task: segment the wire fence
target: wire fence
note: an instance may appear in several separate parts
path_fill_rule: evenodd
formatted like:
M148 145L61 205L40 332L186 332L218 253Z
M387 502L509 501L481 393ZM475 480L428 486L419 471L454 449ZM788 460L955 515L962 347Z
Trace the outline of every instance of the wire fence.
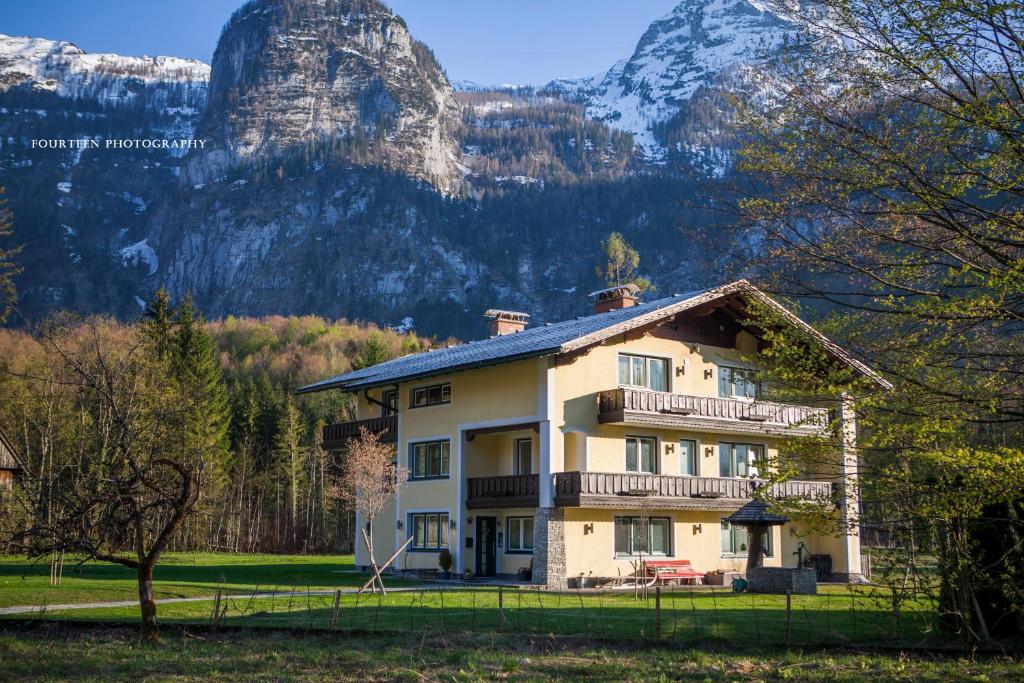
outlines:
M869 647L889 646L931 648L949 645L937 631L935 606L924 596L913 597L894 612L890 596L874 588L828 586L816 595L778 595L739 593L720 587L676 587L649 589L646 598L618 591L553 591L523 586L478 586L428 584L390 589L387 594L355 593L352 589L316 590L297 588L239 595L219 591L212 601L165 611L164 621L218 625L371 632L456 632L572 636L600 639L664 640L687 644L704 643L778 645L809 645L838 644Z

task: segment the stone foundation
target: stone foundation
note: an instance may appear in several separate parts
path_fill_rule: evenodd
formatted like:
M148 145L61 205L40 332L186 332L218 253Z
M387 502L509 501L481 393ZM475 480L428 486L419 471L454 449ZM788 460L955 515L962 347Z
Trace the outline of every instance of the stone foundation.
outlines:
M532 580L534 584L545 585L551 588L567 588L565 560L565 536L564 511L560 508L537 508L535 519Z
M816 594L816 573L814 569L804 568L759 567L746 571L747 589L750 593L784 594L788 591L794 594Z

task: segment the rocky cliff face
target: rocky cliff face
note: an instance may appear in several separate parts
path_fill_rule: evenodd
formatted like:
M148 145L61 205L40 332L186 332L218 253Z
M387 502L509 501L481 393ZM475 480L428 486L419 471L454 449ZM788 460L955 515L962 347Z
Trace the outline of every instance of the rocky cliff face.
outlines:
M632 136L597 119L598 95L574 85L557 88L453 93L428 49L410 39L403 22L374 0L257 0L242 7L228 23L217 50L208 87L202 65L168 59L85 55L66 43L8 50L0 74L0 185L7 186L19 239L25 242L21 308L36 318L57 307L137 316L142 301L163 285L177 295L191 292L208 315L313 313L415 325L418 332L471 338L483 334L482 310L493 307L528 311L536 323L587 312L602 240L615 229L640 248L646 274L666 293L691 290L727 278L733 246L713 213L685 207L680 200L715 192L696 185L670 165L653 164L634 153ZM202 151L30 149L30 138L192 137L208 141ZM622 66L617 87L662 103L670 101L650 87L655 61L673 43L651 39L644 69ZM607 117L622 129L624 117Z
M362 149L369 160L388 169L424 179L446 192L456 189L461 176L456 165L458 148L450 133L459 116L451 88L430 50L410 37L404 21L375 0L253 0L235 12L224 31L213 59L208 105L197 135L208 140L207 149L189 159L186 182L201 185L224 175L227 170L291 153L309 154L311 149L335 149L342 145Z
M770 0L684 0L668 14L652 23L640 39L632 55L618 62L602 75L588 79L555 82L554 87L581 93L587 104L587 115L620 130L631 132L645 155L653 161L664 160L670 151L664 132L664 125L689 106L696 94L706 95L708 89L730 88L747 67L778 52L782 46L808 34L797 18L800 12L799 3L784 4Z

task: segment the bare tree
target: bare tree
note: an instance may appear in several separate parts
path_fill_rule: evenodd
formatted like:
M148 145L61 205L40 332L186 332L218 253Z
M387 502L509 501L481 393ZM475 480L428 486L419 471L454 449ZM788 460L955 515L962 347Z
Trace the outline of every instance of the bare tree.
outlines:
M107 321L95 320L87 324L53 329L41 335L52 368L56 368L56 385L66 394L70 412L77 418L66 423L74 431L65 438L78 444L77 457L37 472L23 483L29 494L20 498L30 508L25 518L30 522L15 534L31 557L42 557L66 553L118 564L137 571L143 638L155 641L159 636L153 592L153 570L165 549L198 502L205 467L204 454L174 445L185 443L184 433L196 398L170 381L166 365L151 351L138 327L125 329ZM34 389L53 390L51 377L44 384L25 376L30 393Z
M398 463L394 446L380 442L380 435L360 426L359 437L349 440L344 458L341 475L332 491L333 495L346 501L366 522L363 537L374 573L374 578L380 582L380 589L385 589L379 576L380 572L391 560L378 570L374 555L373 542L373 522L400 492L407 479L407 469Z

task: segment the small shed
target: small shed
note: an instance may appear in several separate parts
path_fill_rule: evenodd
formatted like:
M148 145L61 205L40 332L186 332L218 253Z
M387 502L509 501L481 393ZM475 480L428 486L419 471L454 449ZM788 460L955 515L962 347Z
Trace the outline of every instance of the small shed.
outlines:
M15 450L13 446L1 430L0 433L0 490L9 489L13 486L14 477L21 472L21 467L15 454Z

